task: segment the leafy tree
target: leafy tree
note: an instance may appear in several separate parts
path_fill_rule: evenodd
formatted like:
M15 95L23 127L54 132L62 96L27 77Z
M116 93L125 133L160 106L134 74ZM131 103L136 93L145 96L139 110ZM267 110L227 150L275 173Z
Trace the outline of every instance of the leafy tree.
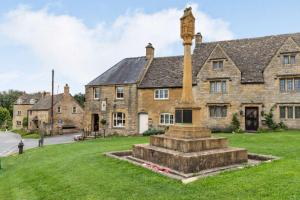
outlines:
M13 115L13 105L17 99L21 96L23 92L15 90L8 90L10 91L6 91L0 92L0 107L4 107L5 108L9 111L11 116Z
M28 117L24 117L23 120L22 125L23 123L23 128L27 128L28 124Z
M81 106L84 107L85 98L85 94L79 93L77 94L75 94L74 97Z
M5 128L6 126L10 126L11 124L11 117L9 112L7 108L0 107L0 127Z

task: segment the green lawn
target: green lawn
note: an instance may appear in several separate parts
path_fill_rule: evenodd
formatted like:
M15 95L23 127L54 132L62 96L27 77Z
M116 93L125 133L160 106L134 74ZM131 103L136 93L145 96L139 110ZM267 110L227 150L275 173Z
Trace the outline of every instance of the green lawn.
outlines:
M271 154L283 158L274 162L231 172L225 172L219 175L203 179L184 186L182 183L133 165L129 163L103 156L102 152L131 149L132 144L148 142L148 137L119 137L93 140L71 144L48 146L41 149L33 149L20 156L13 156L3 159L4 170L0 170L0 200L10 199L33 200L39 199L43 200L52 199L57 200L68 199L72 200L77 199L101 199L105 200L114 199L195 199L231 199L273 199L300 199L300 132L292 131L284 133L244 134L223 134L230 139L230 146L245 147L251 152L266 154Z

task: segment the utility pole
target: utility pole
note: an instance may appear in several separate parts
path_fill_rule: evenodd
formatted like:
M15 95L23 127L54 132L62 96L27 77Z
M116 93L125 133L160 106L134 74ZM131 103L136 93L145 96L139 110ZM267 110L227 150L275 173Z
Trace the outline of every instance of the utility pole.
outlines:
M52 69L52 89L51 104L51 130L50 134L52 135L53 134L53 130L54 118L53 120L54 116L54 109L53 111L54 103L54 69Z

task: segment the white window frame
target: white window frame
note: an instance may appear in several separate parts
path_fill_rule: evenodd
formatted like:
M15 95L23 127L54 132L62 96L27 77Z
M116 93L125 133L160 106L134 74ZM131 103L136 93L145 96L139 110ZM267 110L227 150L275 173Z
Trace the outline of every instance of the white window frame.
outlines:
M155 89L154 92L154 99L157 100L168 100L169 98L169 89Z
M72 113L77 113L77 108L78 107L74 106L72 108Z
M122 86L116 86L115 92L116 98L117 99L124 99L124 87ZM118 92L118 89L122 89L122 92ZM118 97L118 94L122 94L122 97Z
M93 90L93 99L95 100L99 100L100 98L100 88L98 87L94 87ZM98 97L96 97L96 94L98 94ZM99 92L96 92L97 91Z
M173 125L174 123L174 115L170 113L161 113L160 115L159 124L162 125ZM168 122L166 122L167 120L166 121L167 117L166 119L167 115L168 117Z
M126 125L126 117L125 113L120 112L117 112L113 113L113 122L112 124L114 128L124 128ZM121 114L121 116L117 116L120 114ZM117 118L120 117L122 118Z

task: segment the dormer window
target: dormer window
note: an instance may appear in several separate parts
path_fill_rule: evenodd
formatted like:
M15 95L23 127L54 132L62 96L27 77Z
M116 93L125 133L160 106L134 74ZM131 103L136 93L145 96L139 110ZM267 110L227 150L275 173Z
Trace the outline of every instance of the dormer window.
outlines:
M296 56L294 55L284 55L283 58L283 64L286 65L295 64L296 62Z
M20 97L17 101L17 104L22 104L22 102L23 102L21 98Z
M30 104L35 104L36 102L36 100L34 99L30 99Z
M219 61L213 61L212 63L214 71L215 70L223 69L223 60L217 60Z

